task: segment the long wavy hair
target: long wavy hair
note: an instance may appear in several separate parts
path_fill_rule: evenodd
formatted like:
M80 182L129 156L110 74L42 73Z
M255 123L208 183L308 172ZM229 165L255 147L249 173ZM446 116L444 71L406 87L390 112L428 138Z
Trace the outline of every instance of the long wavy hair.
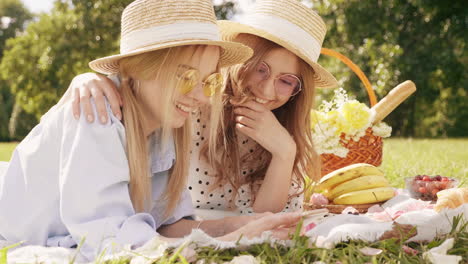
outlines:
M234 40L249 46L255 51L253 57L243 64L230 67L225 72L226 85L223 100L222 122L217 135L216 156L211 156L204 147L202 154L212 163L217 174L217 184L229 182L234 188L233 198L240 186L247 183L253 185L256 181L264 178L272 157L270 153L260 146L256 151L240 156L239 148L235 126L235 116L233 112L233 106L229 103L229 99L243 101L251 97L251 93L245 83L246 79L262 60L269 51L283 47L271 41L249 34L241 34ZM310 112L313 107L315 94L314 77L314 70L306 63L299 58L300 77L303 84L303 90L282 106L273 110L274 115L287 130L295 141L297 149L293 170L292 182L305 187L306 177L316 180L320 178L320 160L314 149L310 128L311 124ZM241 172L241 164L251 164L257 169L244 178ZM254 198L256 189L252 188Z
M129 189L133 206L137 212L147 211L151 205L151 179L149 158L150 154L149 150L150 138L144 133L142 119L143 113L141 101L138 95L138 80L157 80L163 89L161 95L164 99L160 108L163 113L164 118L161 125L162 129L162 146L164 150L171 133L175 143L176 160L171 170L166 190L161 199L167 203L165 216L170 216L179 201L183 190L186 186L189 162L189 154L191 139L190 119L187 119L182 127L173 129L169 125L172 119L169 111L176 94L175 88L177 83L176 73L179 65L189 60L197 50L206 48L206 45L191 45L164 49L122 59L119 63L119 73L121 81L120 89L123 99L123 122L126 129L126 143L130 177ZM220 120L219 116L221 111L221 95L216 95L211 98L212 104L212 117L210 125L216 131ZM210 145L214 145L214 138L210 138Z

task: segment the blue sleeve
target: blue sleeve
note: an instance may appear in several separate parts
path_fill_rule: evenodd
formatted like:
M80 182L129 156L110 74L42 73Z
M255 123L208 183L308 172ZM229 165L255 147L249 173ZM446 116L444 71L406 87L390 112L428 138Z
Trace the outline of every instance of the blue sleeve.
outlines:
M158 202L153 205L151 212L156 222L156 230L163 225L171 224L176 222L183 218L193 219L195 214L191 198L189 191L185 188L181 195L179 202L172 213L170 217L163 217L166 209L166 203L162 200L162 196L166 189L168 178L168 174L166 170L162 172L156 173L153 176L153 197L155 197Z
M61 152L59 186L60 190L60 212L63 222L77 244L84 238L84 243L81 247L81 253L89 259L93 259L98 254L104 250L109 254L113 249L117 250L124 245L140 246L157 235L155 219L149 213L135 213L129 194L129 170L126 156L125 143L125 132L123 126L118 119L114 117L108 106L108 113L111 118L106 125L96 122L90 124L86 121L83 112L79 121L75 121L70 113L68 118L64 118L63 135L61 145Z
M185 219L189 219L194 220L195 218L195 214L194 209L189 191L185 188L182 194L181 198L171 217L163 222L162 225L167 225L172 224L178 221L183 218Z

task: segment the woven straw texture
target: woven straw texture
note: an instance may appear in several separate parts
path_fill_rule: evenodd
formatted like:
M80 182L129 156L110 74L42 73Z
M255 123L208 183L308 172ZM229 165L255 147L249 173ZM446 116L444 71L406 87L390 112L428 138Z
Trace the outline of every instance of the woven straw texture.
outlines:
M323 176L331 172L346 166L357 163L366 163L371 164L375 166L380 166L382 161L382 156L383 142L381 137L376 136L372 134L372 129L370 128L366 130L366 135L356 142L352 140L345 140L344 135L341 136L341 144L345 146L349 151L346 157L342 158L332 154L321 154L322 167L321 171Z
M262 14L279 17L291 22L295 24L318 40L320 44L322 44L327 30L324 22L320 16L315 12L299 2L300 1L280 0L273 0L265 1L259 1L259 2L254 11L257 14Z
M123 58L161 49L186 45L213 45L221 47L221 52L219 66L223 67L242 63L252 56L252 50L244 45L238 43L221 40L219 30L211 0L136 0L127 6L122 14L121 31L121 54L105 57L92 61L89 65L94 70L106 74L116 73L118 70L118 61ZM189 36L181 34L177 34L177 25L186 25L191 23L197 25L211 26L212 31L199 33L195 32ZM169 37L164 37L158 34L142 33L145 30L156 30L166 26L176 26L174 29L168 30L173 34ZM141 46L131 45L127 45L131 42L137 42L144 38L148 38L148 36L155 38ZM206 37L208 33L212 37Z
M123 12L122 17L122 30L121 34L123 38L129 33L135 30L175 23L181 21L195 21L216 24L216 19L211 1L190 0L161 0L157 1L153 0L137 0L128 5ZM144 7L144 12L142 12L142 7ZM163 1L165 4L160 4Z
M365 204L361 204L343 205L336 205L332 204L328 205L313 205L309 203L304 203L303 208L304 206L304 210L313 210L325 208L329 210L330 213L335 214L341 214L344 209L350 206L351 206L355 209L361 214L367 213L368 209L373 206L377 205L382 203Z

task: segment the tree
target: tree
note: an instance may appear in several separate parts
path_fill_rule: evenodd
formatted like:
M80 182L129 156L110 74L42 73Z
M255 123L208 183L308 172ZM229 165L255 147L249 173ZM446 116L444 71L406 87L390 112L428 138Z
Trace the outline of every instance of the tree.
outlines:
M5 44L8 39L13 38L20 32L22 32L25 24L32 18L32 14L24 7L20 0L2 0L0 3L0 60L2 57L4 52ZM12 112L14 101L14 97L12 95L7 81L0 78L0 141L7 140L9 139L8 125L10 116Z
M468 136L468 92L467 66L468 56L466 47L467 39L466 29L468 25L468 8L463 1L451 1L450 5L436 0L419 1L415 0L382 0L378 1L368 0L321 0L315 3L315 7L325 19L329 29L324 46L340 51L349 57L365 71L381 99L392 87L407 79L414 80L419 90L385 120L392 125L395 135L408 136ZM364 90L357 79L341 65L329 58L324 61L343 82L345 88L358 96L361 100L365 100Z
M0 69L3 79L7 80L12 92L16 97L16 101L25 112L35 115L35 121L32 126L39 120L40 116L56 103L68 86L72 78L79 73L89 71L88 62L96 58L118 52L118 41L120 34L120 15L125 6L132 1L115 0L111 1L82 1L56 1L53 9L50 14L44 14L40 16L38 21L30 23L24 34L8 41L6 50L0 65ZM20 124L14 120L11 120L10 124ZM16 117L20 115L12 115Z
M231 19L236 12L237 11L235 7L236 7L234 2L230 1L223 0L220 4L215 5L214 8L217 18L217 19L222 20Z
M32 19L32 15L25 7L20 0L2 0L0 3L0 58L2 57L5 43L7 39L15 37L17 33L22 31L25 23Z
M5 80L9 80L9 85L16 97L16 101L20 106L19 111L23 110L34 115L36 122L30 122L33 126L45 112L56 103L67 88L74 75L89 71L88 62L96 58L119 53L120 21L122 11L132 0L80 0L66 1L56 1L53 9L50 14L43 14L38 21L30 23L24 34L8 41L5 54L0 65L0 73ZM225 18L233 14L234 6L232 2L228 1L216 6L218 17ZM20 122L12 119L10 123L12 128Z

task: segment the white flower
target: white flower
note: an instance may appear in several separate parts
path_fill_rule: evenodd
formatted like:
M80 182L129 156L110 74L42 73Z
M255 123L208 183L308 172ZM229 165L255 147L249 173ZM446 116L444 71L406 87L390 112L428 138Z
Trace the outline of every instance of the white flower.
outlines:
M392 129L390 126L383 122L379 122L379 123L373 126L372 129L374 135L384 138L390 137L392 130Z
M229 263L234 264L258 264L260 263L256 258L251 255L240 255L242 256L237 256L232 259Z

